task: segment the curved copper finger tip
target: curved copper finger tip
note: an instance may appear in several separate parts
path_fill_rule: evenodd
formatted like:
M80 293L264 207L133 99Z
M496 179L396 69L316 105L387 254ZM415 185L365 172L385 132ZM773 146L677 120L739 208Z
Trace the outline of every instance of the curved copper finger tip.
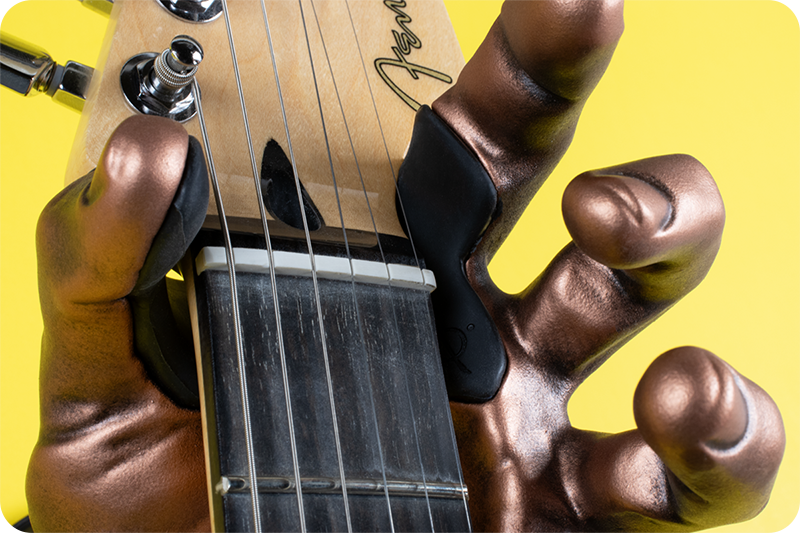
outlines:
M167 195L171 199L177 183L181 178L188 148L188 135L181 125L166 118L136 115L129 118L122 122L111 135L102 154L91 186L86 195L86 201L91 204L103 194L105 203L113 204L117 198L128 202L135 199L131 195L144 194L152 201Z
M700 162L690 156L677 154L651 158L580 174L565 190L562 206L565 222L576 244L590 257L612 268L634 269L665 261L705 264L707 256L713 259L719 246L725 215L722 199L711 175Z
M669 223L673 212L671 204L665 194L642 180L624 176L588 172L578 176L566 188L562 202L562 211L566 225L576 244L591 258L613 268L635 268L648 264L658 252L654 248L656 236Z
M549 90L566 98L575 99L583 97L597 84L605 69L605 65L596 59L612 52L624 30L623 0L562 0L554 2L504 2L500 19L508 42L520 64L536 81Z
M732 369L712 353L697 347L682 347L668 351L655 360L645 373L636 391L634 399L634 411L637 424L646 441L662 453L680 456L685 460L690 460L701 447L720 449L730 448L742 439L747 428L748 418L747 406Z
M152 240L160 227L181 181L188 151L188 135L181 125L167 119L153 117L135 116L123 121L110 136L90 183L77 198L78 205L62 206L66 209L75 209L66 220L71 225L68 232L74 249L79 250L68 287L62 287L67 293L78 295L82 302L111 300L122 297L131 290L151 245Z
M96 225L86 237L107 240L101 227L113 228L115 232L131 232L130 239L148 244L160 226L181 180L188 150L188 135L182 126L168 119L155 117L135 116L122 122L112 134L102 154L90 186L83 197L86 208L84 215L87 223ZM125 235L117 234L113 241L118 243Z

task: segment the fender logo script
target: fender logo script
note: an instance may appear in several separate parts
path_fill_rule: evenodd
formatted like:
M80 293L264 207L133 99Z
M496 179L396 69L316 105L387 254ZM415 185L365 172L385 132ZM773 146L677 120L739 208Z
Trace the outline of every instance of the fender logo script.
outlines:
M421 49L422 41L408 28L408 24L412 21L411 17L401 10L406 7L406 0L384 0L384 4L396 14L395 20L402 31L392 30L396 45L391 48L397 58L379 58L375 60L374 64L377 71L386 84L408 105L415 111L419 110L420 104L400 88L386 72L386 67L399 67L406 70L413 79L419 79L420 74L425 75L446 83L452 83L452 78L443 73L427 67L409 62L407 58L414 49Z

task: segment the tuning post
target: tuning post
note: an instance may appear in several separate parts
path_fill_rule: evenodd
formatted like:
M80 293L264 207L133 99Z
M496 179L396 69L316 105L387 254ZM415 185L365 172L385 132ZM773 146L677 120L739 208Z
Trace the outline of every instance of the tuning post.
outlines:
M123 92L128 102L140 113L167 117L182 123L194 117L197 110L191 89L191 85L203 57L203 49L195 39L186 35L179 35L172 39L170 47L159 53L148 52L134 56L127 61L120 74L120 80Z

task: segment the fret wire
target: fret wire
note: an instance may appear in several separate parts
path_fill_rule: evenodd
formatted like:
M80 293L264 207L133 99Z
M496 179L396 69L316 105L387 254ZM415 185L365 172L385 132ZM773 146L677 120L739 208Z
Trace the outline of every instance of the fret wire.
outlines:
M195 79L192 84L193 97L196 103L199 121L211 179L214 195L224 239L230 284L232 311L237 360L239 371L240 391L242 399L247 459L249 474L251 481L251 506L254 517L256 533L261 533L260 511L256 484L257 476L255 468L255 457L250 416L249 397L247 389L246 373L242 337L241 320L239 312L238 297L233 251L231 241L210 144L206 127L198 83Z
M381 479L352 479L347 482L350 493L371 496L384 490L384 484L388 485L389 492L405 497L419 497L424 494L421 482L410 480L401 480L393 479L385 482ZM319 477L302 478L301 482L304 493L315 494L334 494L341 489L339 479ZM258 489L260 493L277 494L284 494L294 489L294 478L279 476L264 476L258 478ZM440 499L462 499L463 487L457 483L438 482L428 484L431 496ZM223 476L216 488L222 494L240 493L248 491L250 484L248 478L237 476Z
M414 255L418 268L422 269L416 253L416 249L413 242L413 238L410 231L402 201L397 188L397 178L389 155L385 137L377 106L367 72L357 33L351 12L349 6L349 0L345 0L345 3L353 32L357 45L364 75L370 94L374 111L376 116L386 152L389 162L400 208L405 224ZM471 531L471 521L467 501L467 494L463 479L463 473L461 467L455 433L451 416L447 416L448 420L454 452L459 478L459 482L463 490L462 491L465 515L467 520L469 530ZM427 327L432 337L430 338L435 338L433 331L433 327L430 321L422 321L427 323ZM382 247L380 247L380 239L378 239L379 246L383 255ZM369 199L367 198L368 207L369 205Z
M364 60L358 36L349 6L349 0L345 0L345 3L353 32L355 38L364 75L369 91L373 108L379 127L384 148L391 172L392 178L395 187L396 197L401 210L397 217L402 215L409 240L411 244L413 254L418 268L422 271L421 264L419 260L409 226L402 200L398 190L397 177L391 158L379 114Z
M287 413L292 450L293 472L297 485L296 491L300 524L300 530L305 533L306 529L302 491L300 486L300 479L299 462L297 453L290 393L285 350L281 334L280 339L280 355L283 381L286 398ZM278 74L270 28L266 9L265 0L261 0L261 9L267 37L280 106L287 138L287 143L293 169L297 180L296 164L289 134L285 107ZM277 289L275 281L274 271L271 267L271 280L276 306L276 317L280 325L280 317L277 306ZM271 264L274 264L270 239L266 239L269 251ZM304 217L304 208L301 198L300 210ZM259 196L259 204L263 212L263 204ZM256 186L260 192L260 182Z
M336 413L326 336L324 328L322 310L317 277L315 260L303 203L298 173L293 163L293 168L307 246L311 262L311 272L319 323L319 329L326 374L326 380L333 424L334 440L341 482L345 515L348 531L352 533L352 528L340 440L338 429L338 421ZM302 0L297 0L300 11L314 85L325 143L335 192L346 249L349 257L349 248L337 186L330 147L314 64L305 18ZM287 138L288 136L288 123L287 125Z
M250 126L241 79L228 8L226 0L222 0L221 4L226 26L229 44L246 135L256 195L256 202L259 207L260 218L269 260L269 269L270 283L274 306L273 306L284 390L284 397L287 410L287 419L290 442L291 453L296 480L300 479L298 455L294 426L285 349L276 276L274 268L274 256L264 203L261 187L259 172L254 151ZM298 503L298 511L301 523L301 528L304 532L304 512L302 498L302 493L298 490L296 495ZM259 530L261 527L260 514L256 519Z
M382 259L386 263L374 217L372 212L363 178L338 89L322 31L319 21L314 0L310 0L316 24L338 103L358 174L361 182ZM385 462L378 423L371 380L368 381L370 404L376 435L387 508L391 531L395 531L388 486L387 482ZM348 260L352 261L351 254L347 238L341 205L338 192L327 133L324 127L324 118L316 79L316 75L313 71L313 58L311 57L309 44L309 53L321 117L323 122L323 127L334 186L345 245ZM350 278L355 314L364 357L371 370L372 366L366 348L366 342L361 319L361 314L356 295L355 276L351 268L351 274ZM305 30L305 17L303 16L304 26ZM306 32L306 38L308 43L308 36Z

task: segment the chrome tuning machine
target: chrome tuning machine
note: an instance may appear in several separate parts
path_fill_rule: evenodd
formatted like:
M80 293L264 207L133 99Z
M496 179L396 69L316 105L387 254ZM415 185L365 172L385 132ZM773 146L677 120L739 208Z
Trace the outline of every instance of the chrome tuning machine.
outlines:
M90 67L73 61L66 62L63 66L58 64L44 51L25 41L4 33L0 33L0 84L26 96L41 93L49 94L53 100L78 111L82 111L94 70Z
M140 113L168 117L181 123L193 118L197 110L191 89L191 85L203 56L203 48L194 38L184 35L179 35L172 39L170 47L159 53L148 52L136 55L127 61L120 74L120 80L123 92L128 102Z

